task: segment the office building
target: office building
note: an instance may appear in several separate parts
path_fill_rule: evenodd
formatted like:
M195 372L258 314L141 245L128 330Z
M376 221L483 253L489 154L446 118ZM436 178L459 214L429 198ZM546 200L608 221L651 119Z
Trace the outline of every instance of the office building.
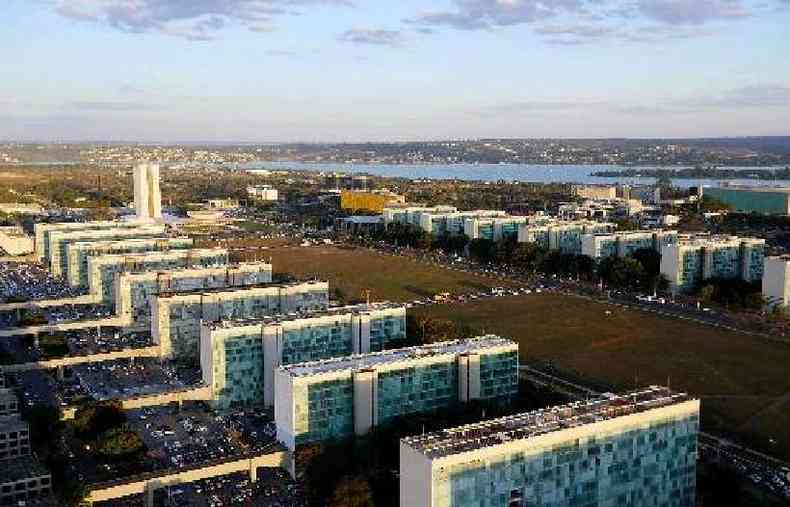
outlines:
M508 403L518 392L518 345L513 341L490 335L476 338L325 360L280 367L275 373L275 418L278 440L292 451L299 444L365 434L373 427L390 423L399 417L434 411L472 400L486 400Z
M391 224L410 225L420 227L420 215L425 214L440 214L457 212L457 208L450 206L439 206L431 207L423 206L395 205L391 204L383 208L382 214L384 218L385 227Z
M574 195L586 199L615 199L617 196L617 187L609 185L574 185L573 188Z
M247 192L248 196L255 199L270 202L277 201L279 196L278 195L278 190L273 187L269 185L256 185L252 186L247 186Z
M418 213L419 226L426 232L435 236L459 236L465 234L465 224L467 220L498 218L503 218L507 217L507 212L499 210L475 210L473 211L460 211L447 213L427 212Z
M790 306L790 255L767 257L764 264L764 273L762 281L762 293L767 305L771 308L777 306L786 307Z
M739 279L752 283L763 279L765 239L744 238L729 236L701 235L681 237L676 244L663 245L661 255L661 272L670 281L670 287L674 293L692 291L705 280L713 278L730 279Z
M606 234L585 234L582 238L582 254L595 259L599 259L613 256L624 257L632 255L638 250L647 249L660 253L664 246L676 243L678 239L678 231L649 230L651 231L625 231Z
M114 283L115 295L115 313L126 323L125 330L150 330L151 307L154 295L166 292L192 292L213 289L265 284L272 281L272 264L258 262L212 267L190 267L171 269L164 271L149 271L140 273L128 272L117 273Z
M113 308L116 296L115 287L115 278L117 273L164 271L189 267L214 267L228 265L228 251L220 248L208 248L206 249L194 249L109 255L97 257L90 257L88 261L89 292L93 297L95 303Z
M20 409L18 400L12 389L4 387L0 387L0 416L4 416L18 414ZM3 379L3 386L5 382L5 379Z
M18 226L2 226L0 229L0 250L4 251L6 255L14 256L18 256L30 254L34 251L34 245L33 238L29 236Z
M773 215L790 215L790 188L784 187L760 187L727 185L720 187L704 187L703 196L711 197L729 206L736 211L747 213L757 213Z
M400 445L400 506L405 507L449 507L472 506L488 507L565 506L664 506L693 507L695 503L697 447L700 403L683 394L670 393L666 388L653 387L620 395L605 395L599 399L568 404L402 439Z
M165 226L152 224L129 228L108 229L100 230L56 231L49 232L49 264L52 275L58 277L64 277L68 268L68 261L66 249L69 244L77 242L96 241L116 239L154 238L161 237L165 234Z
M340 195L340 208L347 211L367 210L373 213L382 213L384 208L392 204L405 204L405 196L391 192L387 190L374 190L369 192L349 191L342 191Z
M215 323L204 323L201 329L200 353L204 383L212 388L215 409L226 409L232 406L262 404L270 407L274 402L274 372L279 366L384 350L406 339L406 311L403 305L383 303L339 307L308 313L283 315L254 320L222 321Z
M192 238L180 237L173 238L159 237L157 238L145 238L137 239L93 241L71 243L66 246L67 267L66 268L65 277L71 286L88 288L88 258L96 256L177 250L192 248L193 242Z
M51 496L52 484L51 474L32 456L26 456L0 462L3 472L0 476L0 506L17 506L22 505L33 506L40 501L48 502L47 505L53 505Z
M328 307L328 282L298 282L294 283L217 289L195 292L161 293L153 297L151 324L152 340L161 347L162 356L166 358L187 359L198 359L201 355L199 349L201 329L201 323L243 319L257 319L273 315L323 310Z
M121 229L138 228L142 225L138 222L108 221L90 221L92 222L47 223L37 223L34 225L35 251L38 259L49 264L50 258L50 235L55 232L71 232L87 230L96 230L109 229L116 230Z
M51 487L51 476L32 454L31 447L29 426L20 416L18 412L18 403L14 402L14 410L8 410L4 413L0 413L0 471L0 506L11 505L34 505L39 500L50 499ZM11 405L6 398L17 398L11 390L0 387L0 400L7 408Z
M470 240L479 239L485 239L493 241L498 241L506 239L517 239L519 227L523 224L527 223L527 217L519 216L506 216L508 217L486 218L469 218L464 221L464 233Z
M612 223L589 221L585 220L575 221L562 221L554 220L533 224L529 223L520 226L518 234L518 243L534 243L545 250L557 250L564 254L582 254L582 236L589 234L610 233L617 227Z
M4 415L0 416L0 463L3 460L20 458L31 454L29 430L28 424L22 420L18 413L11 415Z
M161 206L161 199L159 179L160 177L159 164L153 163L140 163L135 166L133 174L134 190L134 200L137 220L144 222L160 221L162 219Z

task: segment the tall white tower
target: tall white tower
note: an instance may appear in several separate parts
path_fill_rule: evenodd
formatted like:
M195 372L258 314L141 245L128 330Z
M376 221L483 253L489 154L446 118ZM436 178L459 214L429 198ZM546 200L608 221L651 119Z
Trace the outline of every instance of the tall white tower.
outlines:
M161 220L161 196L159 182L159 164L140 163L134 167L134 194L136 214L138 220L143 221L156 221Z

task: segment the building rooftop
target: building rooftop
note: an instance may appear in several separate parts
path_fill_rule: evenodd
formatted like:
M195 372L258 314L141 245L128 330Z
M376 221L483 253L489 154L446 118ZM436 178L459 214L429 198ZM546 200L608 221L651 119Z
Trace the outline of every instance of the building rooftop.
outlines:
M421 346L390 350L365 354L354 355L280 367L292 377L298 377L351 370L375 369L387 364L445 354L458 354L491 348L507 346L518 346L512 340L493 335L487 335L478 337L460 340L443 342Z
M2 464L4 473L0 482L4 483L15 482L27 479L50 475L49 471L39 463L37 459L31 456L21 456L13 459L5 460Z
M208 254L215 254L227 252L225 248L216 247L214 248L201 248L183 249L164 251L154 251L118 254L103 255L99 257L94 257L93 259L105 262L111 262L114 260L127 260L132 261L150 259L159 259L175 257L183 257L198 256Z
M766 240L761 238L720 235L699 234L679 236L679 246L702 246L729 245L734 245L742 243L747 243L764 244Z
M177 276L182 274L201 273L217 272L239 270L247 274L261 270L268 271L272 271L272 264L264 261L257 262L246 262L208 266L180 266L169 268L156 270L137 272L124 272L120 274L121 277L139 280L147 278L155 278L161 275L172 275Z
M315 281L300 281L284 283L265 283L231 287L223 287L195 290L167 292L163 292L159 294L160 299L183 296L206 295L211 294L244 292L267 288L271 289L278 288L284 289L296 287L304 285L326 285L328 282L313 280Z
M524 440L546 434L617 418L657 408L679 404L690 399L685 393L673 393L668 388L653 386L648 388L625 393L621 395L605 394L594 400L576 402L520 414L402 439L402 442L431 459L435 459L519 440Z
M400 308L406 308L403 304L387 302L378 302L369 304L363 304L333 307L323 310L294 312L285 314L266 316L262 318L225 320L213 323L207 323L207 326L212 329L224 329L251 326L261 326L276 325L285 322L307 319L353 314L357 315L368 312Z
M755 186L743 185L727 184L719 187L703 187L707 190L712 190L716 189L745 191L760 192L773 192L790 193L790 187L770 186Z

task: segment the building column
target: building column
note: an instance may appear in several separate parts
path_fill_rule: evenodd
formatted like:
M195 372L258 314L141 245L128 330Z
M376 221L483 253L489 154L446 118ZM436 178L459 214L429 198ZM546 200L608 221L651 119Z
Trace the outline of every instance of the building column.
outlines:
M352 350L353 354L362 354L370 352L370 315L364 314L359 315L352 315L351 321L352 323Z
M274 405L275 392L274 391L274 372L282 364L282 350L283 330L282 325L272 325L270 326L264 326L261 331L261 338L263 342L263 347L264 355L263 359L264 367L264 406L269 407Z
M363 435L369 432L377 423L377 408L378 403L377 388L377 371L370 369L355 372L352 374L353 386L353 397L354 429L356 435Z
M257 466L254 459L251 459L250 462L249 472L250 478L250 482L253 483L257 482Z
M458 397L460 402L466 402L481 398L480 379L480 354L465 353L458 356L457 360L458 368Z

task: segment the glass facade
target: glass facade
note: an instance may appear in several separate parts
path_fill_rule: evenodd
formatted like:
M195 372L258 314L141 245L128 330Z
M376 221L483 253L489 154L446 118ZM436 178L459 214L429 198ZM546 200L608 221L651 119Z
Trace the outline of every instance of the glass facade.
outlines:
M695 500L698 419L696 415L675 420L654 423L648 428L641 428L610 435L601 435L584 441L570 440L550 448L508 452L487 458L450 465L446 468L434 469L434 507L523 507L530 506L553 507L588 506L693 507Z
M396 418L412 414L427 413L440 409L451 407L459 403L459 370L457 356L448 356L445 361L422 362L418 360L413 365L390 369L382 369L377 373L375 403L376 424L381 425L392 422ZM296 383L293 392L293 401L297 420L294 429L297 444L351 436L354 432L354 376L350 370L339 379L311 381ZM474 352L480 355L480 399L503 403L510 403L518 388L517 351L489 353L481 350Z
M222 374L224 369L224 387L220 390L216 401L215 408L222 410L238 405L242 405L257 401L263 400L264 394L263 343L259 336L237 336L214 344L214 352L213 357L217 358L213 366L215 376ZM224 361L224 368L220 366Z
M89 282L88 277L88 259L93 256L143 252L191 248L193 240L189 238L156 238L152 239L132 240L121 240L110 242L79 242L66 245L66 255L68 262L67 276L71 285L87 287Z
M731 206L737 211L749 213L753 212L766 214L783 215L788 215L790 208L788 201L790 200L790 192L784 191L756 191L748 189L722 188L704 188L704 195L712 197L726 204Z
M678 286L681 290L691 290L697 285L702 278L704 255L701 249L680 249L679 277Z
M98 266L92 276L96 278L101 288L101 304L113 307L115 292L114 285L114 278L117 273L132 272L164 271L189 267L205 267L225 265L228 263L228 253L224 250L217 250L200 253L193 251L186 251L177 255L155 254L127 258L123 256L99 258Z
M213 340L214 374L218 375L222 373L220 362L225 361L224 387L219 390L215 407L222 410L235 405L250 405L262 403L264 398L264 353L261 327L239 327L231 337ZM352 320L350 314L339 316L337 321L318 324L309 324L302 327L288 327L282 329L281 339L281 356L279 364L288 365L350 355L353 353L352 338ZM406 338L405 321L404 315L389 315L377 316L373 314L370 320L370 343L371 351L382 351L392 340L402 340ZM228 350L229 342L243 360L231 360Z

